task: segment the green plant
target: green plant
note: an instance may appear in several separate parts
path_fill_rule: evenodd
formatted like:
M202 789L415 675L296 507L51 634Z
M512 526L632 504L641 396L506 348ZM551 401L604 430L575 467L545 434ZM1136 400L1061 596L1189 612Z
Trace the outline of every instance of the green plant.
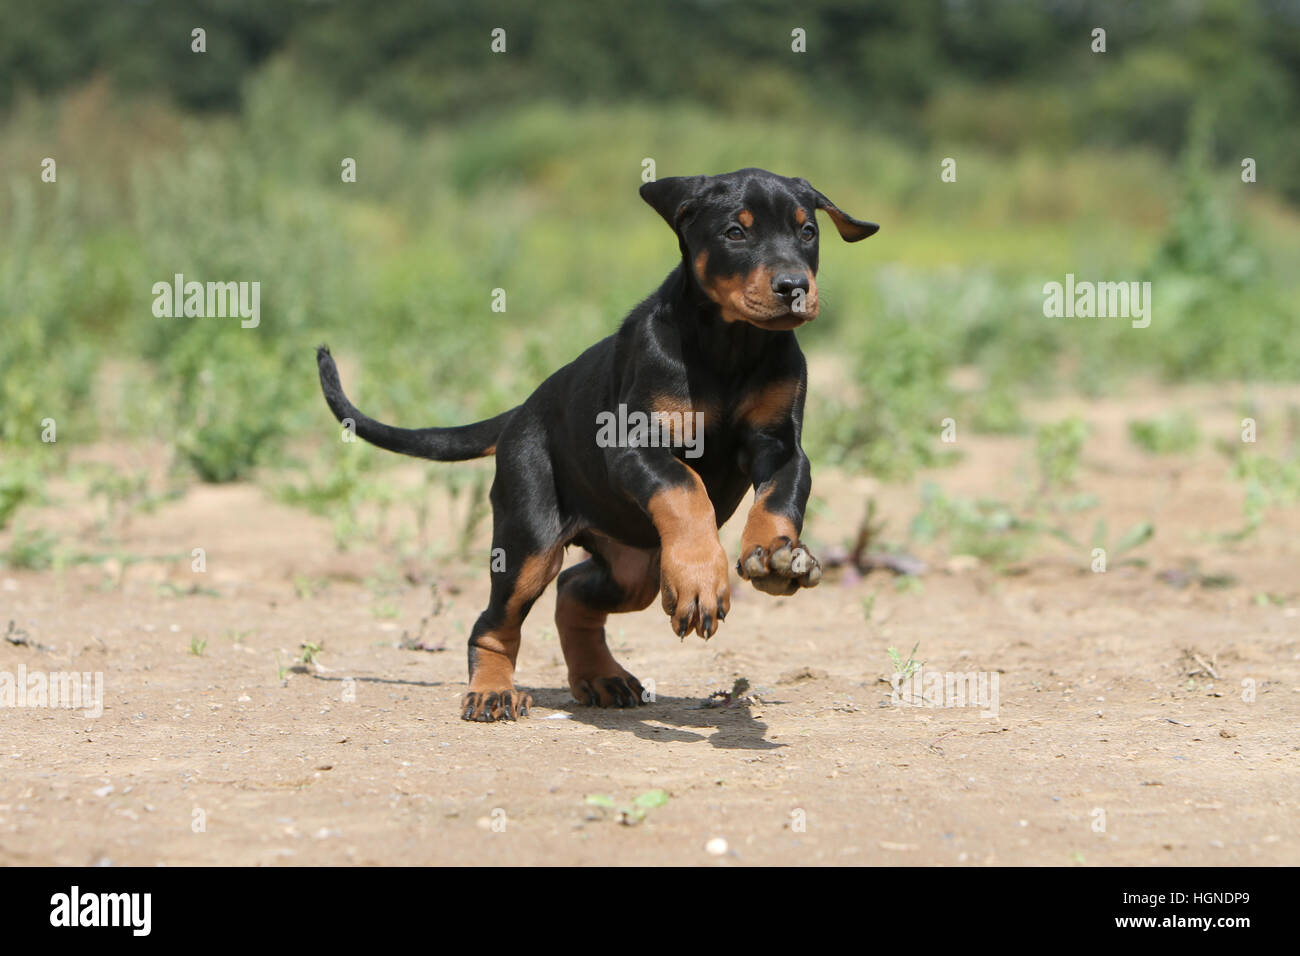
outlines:
M1235 456L1230 469L1231 478L1244 484L1243 510L1245 522L1242 528L1225 536L1226 540L1237 541L1247 538L1258 530L1269 510L1274 508L1292 506L1300 502L1300 458L1286 459L1276 458L1261 454L1243 454Z
M666 806L670 799L666 791L658 788L638 795L630 804L619 806L611 796L603 794L588 795L585 799L586 805L615 811L618 822L627 826L637 825L645 819L649 811Z
M1044 492L1070 485L1073 481L1077 472L1084 443L1088 434L1088 426L1082 419L1073 416L1060 421L1040 426L1035 434L1035 455L1038 467L1040 491Z
M1137 548L1149 541L1155 535L1155 526L1149 521L1138 522L1121 536L1113 545L1108 547L1108 537L1107 524L1104 518L1099 518L1094 528L1092 539L1092 549L1101 549L1105 552L1107 565L1115 565L1127 563L1140 565L1146 563L1141 559L1133 558L1117 561L1124 554Z
M6 528L20 507L25 504L40 501L42 488L41 472L34 460L26 456L14 455L0 467L0 530Z
M319 579L300 574L294 576L293 581L296 596L305 600L310 599L329 585L327 579Z
M918 576L911 574L904 574L896 577L893 582L895 592L902 594L920 594L924 593L925 588L923 580Z
M240 329L237 325L217 331L211 326L195 325L191 333L182 337L164 363L171 383L177 394L175 429L177 451L203 481L218 483L247 478L256 464L261 463L287 429L287 409L292 407L289 394L291 378L284 370L296 365L265 346L253 330ZM211 321L202 319L180 320L201 323Z
M919 640L914 645L905 660L895 647L888 647L887 651L893 668L892 673L899 675L905 680L909 678L923 666L923 662L916 659L916 653L919 647Z
M955 554L969 554L999 567L1022 559L1044 528L1034 517L1024 515L1007 502L990 499L967 499L946 496L935 484L928 482L923 485L921 509L911 522L910 533L916 540L924 542L943 537L948 539L950 551Z
M1134 444L1152 454L1178 454L1193 451L1200 442L1200 432L1193 417L1186 412L1180 412L1159 418L1131 420L1128 424L1128 436Z
M19 523L12 533L9 549L0 553L0 561L10 567L38 571L47 570L55 565L58 558L56 549L59 539L55 533L43 528L28 528Z

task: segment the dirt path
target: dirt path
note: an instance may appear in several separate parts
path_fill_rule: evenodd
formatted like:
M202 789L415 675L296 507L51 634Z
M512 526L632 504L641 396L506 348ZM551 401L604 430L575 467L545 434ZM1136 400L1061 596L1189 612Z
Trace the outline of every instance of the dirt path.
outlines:
M935 549L922 589L899 589L885 571L856 581L833 575L816 591L780 600L737 586L733 612L714 641L676 640L658 609L613 619L614 653L658 695L637 712L588 710L569 701L548 590L526 623L520 682L536 694L533 719L487 726L462 723L455 710L465 682L464 638L486 598L487 575L449 559L428 563L388 593L371 580L387 556L373 542L337 553L328 520L276 503L257 486L194 487L183 499L133 519L121 542L131 552L171 556L204 547L208 571L194 575L187 560L130 565L75 565L58 572L0 570L0 631L11 618L28 645L0 641L0 670L103 672L104 715L29 707L0 713L0 863L117 864L743 863L962 864L1294 864L1300 861L1300 515L1276 510L1257 536L1229 547L1211 536L1241 525L1241 486L1227 480L1224 459L1206 447L1191 460L1151 459L1125 443L1124 420L1172 404L1166 393L1124 403L1058 403L1044 416L1085 409L1094 426L1079 483L1100 499L1111 529L1151 519L1158 534L1140 553L1151 563L1091 573L1086 556L1055 545L1010 576ZM997 717L975 708L893 706L886 648L919 645L926 671L997 673ZM814 482L823 503L805 534L821 550L851 538L868 495L876 495L897 539L917 508L917 486L885 487L820 468ZM1004 495L1031 462L1024 439L962 439L963 463L929 477L951 493ZM622 805L659 788L669 799L631 827L584 800L599 793ZM1232 394L1187 393L1209 435L1232 433ZM96 509L72 488L57 489L66 506L49 520L71 535L87 536ZM745 677L757 698L723 709L702 707L703 699ZM306 640L323 645L319 671L282 675ZM396 645L428 616L422 638L445 652L405 651ZM1159 573L1193 564L1218 586ZM722 536L733 552L739 529L733 523Z

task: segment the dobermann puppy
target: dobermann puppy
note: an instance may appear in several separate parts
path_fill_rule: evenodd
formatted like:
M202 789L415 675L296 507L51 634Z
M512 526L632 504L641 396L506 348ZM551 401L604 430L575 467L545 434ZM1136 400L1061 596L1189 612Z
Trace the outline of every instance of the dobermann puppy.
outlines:
M445 462L495 455L498 463L490 495L494 516L491 597L469 637L469 688L460 705L464 719L490 721L527 715L532 699L512 682L523 620L548 584L559 574L556 620L573 696L585 705L633 707L644 699L641 684L609 653L604 627L608 614L643 610L658 595L677 635L713 635L729 611L729 563L717 533L752 485L756 495L742 534L738 574L766 593L785 595L819 583L821 567L799 538L811 484L809 462L800 445L807 376L805 360L792 330L817 316L818 230L813 212L824 210L844 240L854 242L875 234L879 226L850 217L805 181L750 168L723 175L666 178L643 185L639 193L675 230L683 259L654 293L631 312L618 330L545 380L522 405L488 420L458 427L402 429L365 417L345 396L328 348L317 349L320 383L333 414L371 444L404 454ZM676 422L702 422L702 440L691 449L670 440ZM638 412L662 430L602 428L615 412L631 421ZM591 556L560 574L565 548L580 544Z

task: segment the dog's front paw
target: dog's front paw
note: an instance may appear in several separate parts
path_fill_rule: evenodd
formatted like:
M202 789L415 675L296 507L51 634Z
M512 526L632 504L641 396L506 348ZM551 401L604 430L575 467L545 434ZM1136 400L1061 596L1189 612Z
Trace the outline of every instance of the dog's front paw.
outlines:
M476 690L472 688L463 697L461 703L461 719L483 722L490 722L500 720L512 720L528 716L532 703L532 695L516 690L512 686L497 690Z
M683 638L693 630L706 640L714 634L730 609L729 568L727 557L717 540L693 549L665 550L661 560L661 585L663 610L671 617L674 633Z
M756 545L740 558L736 568L742 578L748 580L759 590L776 595L790 595L802 587L815 587L821 580L822 572L819 562L801 542L783 536L770 543L767 547Z

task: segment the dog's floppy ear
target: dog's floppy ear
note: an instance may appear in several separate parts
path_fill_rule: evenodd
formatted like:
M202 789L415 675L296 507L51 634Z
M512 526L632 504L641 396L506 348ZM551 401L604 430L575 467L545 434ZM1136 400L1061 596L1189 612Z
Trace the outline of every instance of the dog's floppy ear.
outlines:
M831 218L842 239L848 242L855 242L874 235L880 228L878 224L857 219L844 212L819 191L813 188L816 198L816 208L825 211Z
M655 209L674 230L678 231L683 217L689 212L691 200L696 196L706 177L698 175L685 177L667 177L643 184L640 188L640 195L651 207Z

